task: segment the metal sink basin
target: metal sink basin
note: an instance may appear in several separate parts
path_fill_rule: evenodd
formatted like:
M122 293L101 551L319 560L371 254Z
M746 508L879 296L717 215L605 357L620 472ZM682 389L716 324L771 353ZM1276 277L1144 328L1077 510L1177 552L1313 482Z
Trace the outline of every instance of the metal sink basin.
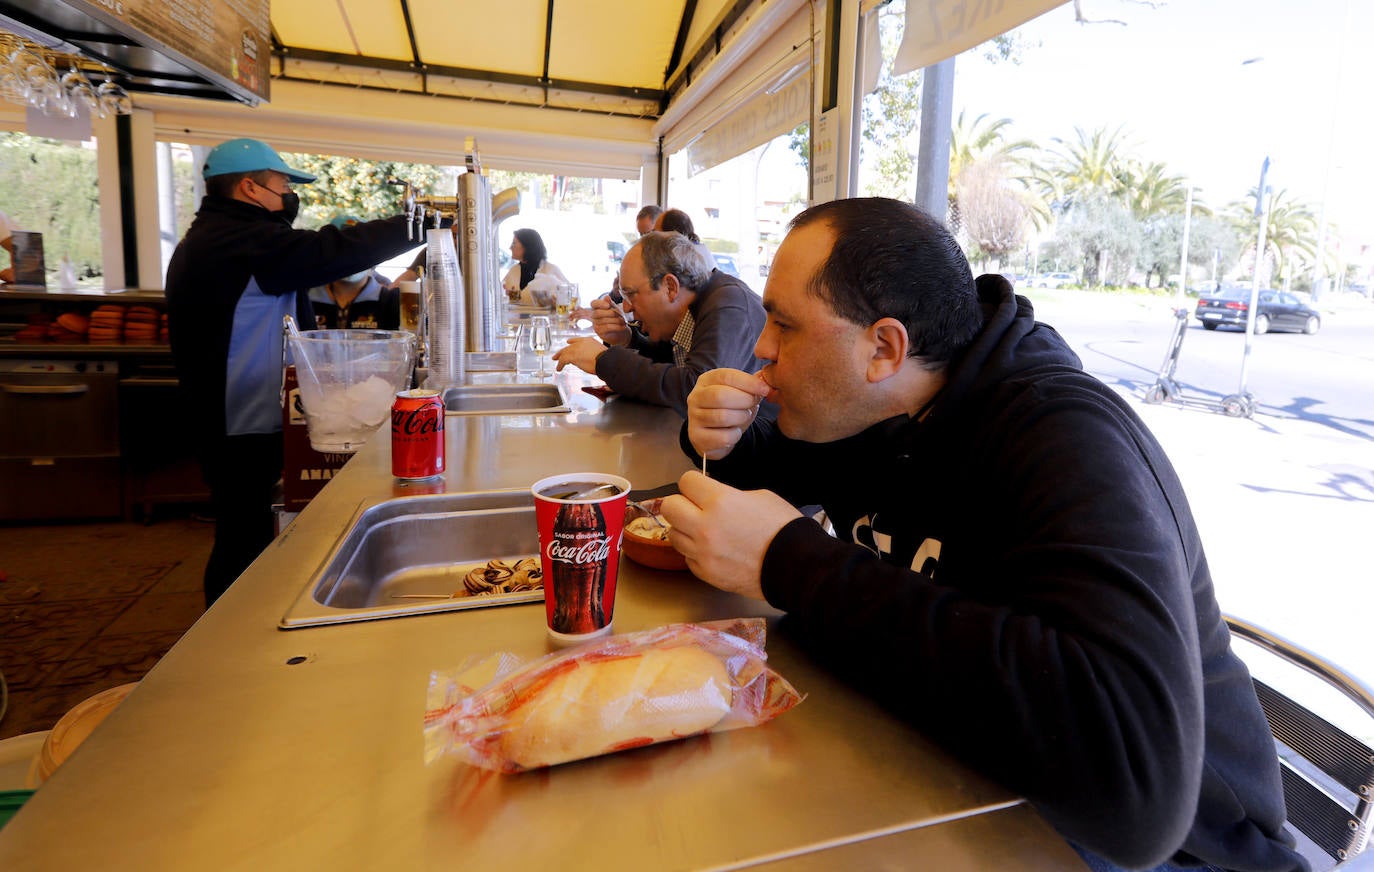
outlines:
M456 415L531 414L565 413L570 410L560 389L556 384L476 384L449 387L442 393L447 414Z
M478 596L465 595L464 580L469 570L497 558L511 563L522 557L538 557L539 551L532 495L526 490L445 494L389 500L360 510L279 624L286 629L527 602L543 602L542 590ZM419 594L439 598L401 598Z

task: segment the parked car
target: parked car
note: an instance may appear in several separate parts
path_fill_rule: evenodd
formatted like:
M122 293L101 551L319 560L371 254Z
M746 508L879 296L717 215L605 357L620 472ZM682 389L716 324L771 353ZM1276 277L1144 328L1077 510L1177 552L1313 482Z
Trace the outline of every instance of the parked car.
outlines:
M732 276L738 277L739 273L734 259L732 255L716 253L712 253L715 260L716 266L719 270Z
M1035 287L1052 289L1056 289L1068 284L1076 283L1077 279L1072 274L1064 272L1057 272L1055 273L1043 274L1035 278L1032 284Z
M1261 289L1258 293L1258 310L1255 315L1254 333L1262 334L1275 330L1292 330L1311 335L1319 332L1321 321L1320 314L1292 294L1273 289ZM1243 286L1222 287L1217 293L1200 298L1195 309L1195 316L1206 330L1214 330L1223 325L1244 328L1249 310L1250 288Z

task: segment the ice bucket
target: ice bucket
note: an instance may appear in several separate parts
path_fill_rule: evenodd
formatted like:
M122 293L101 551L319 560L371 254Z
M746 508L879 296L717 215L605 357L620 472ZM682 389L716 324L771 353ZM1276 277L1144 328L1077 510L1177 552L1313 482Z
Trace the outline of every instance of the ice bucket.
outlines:
M289 343L297 370L301 399L311 445L317 452L334 453L356 452L388 418L395 393L409 387L414 363L414 338L408 332L358 329L312 330L290 334Z

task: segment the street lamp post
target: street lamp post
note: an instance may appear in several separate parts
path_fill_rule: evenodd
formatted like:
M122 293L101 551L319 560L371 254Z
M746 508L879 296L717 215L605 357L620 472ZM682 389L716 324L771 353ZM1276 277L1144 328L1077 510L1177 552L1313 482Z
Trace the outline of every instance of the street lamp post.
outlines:
M1256 197L1255 213L1258 219L1258 230L1255 260L1246 319L1245 342L1237 393L1223 398L1223 411L1233 417L1252 417L1256 406L1255 398L1246 390L1248 367L1251 355L1258 304L1259 278L1265 250L1268 213L1266 191L1267 174L1270 166L1270 158L1266 156L1263 162Z
M1189 184L1186 194L1185 211L1181 249L1181 262L1179 284L1176 294L1176 301L1179 308L1184 307L1188 269L1188 252L1189 244L1193 187Z

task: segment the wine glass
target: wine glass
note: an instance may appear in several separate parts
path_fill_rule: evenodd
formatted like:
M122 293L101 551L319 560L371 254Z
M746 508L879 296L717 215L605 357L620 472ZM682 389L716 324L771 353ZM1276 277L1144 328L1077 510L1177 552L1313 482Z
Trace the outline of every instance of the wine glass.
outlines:
M539 369L538 374L540 379L545 378L544 357L551 347L552 341L551 323L548 316L536 316L531 319L532 345L539 362Z
M107 113L113 115L127 115L132 114L132 102L130 96L121 85L112 81L107 71L105 80L96 88L96 93L99 99L101 108Z
M84 106L90 114L105 118L105 112L97 95L94 87L84 73L71 64L67 73L62 76L61 83L72 105L72 110L69 114L74 118L77 113L77 107Z

